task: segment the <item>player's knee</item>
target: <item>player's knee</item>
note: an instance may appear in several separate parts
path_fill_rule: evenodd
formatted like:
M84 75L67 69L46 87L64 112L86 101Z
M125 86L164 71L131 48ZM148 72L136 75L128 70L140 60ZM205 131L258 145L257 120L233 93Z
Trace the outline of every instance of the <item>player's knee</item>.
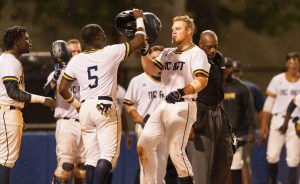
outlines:
M55 176L57 180L62 181L68 181L70 178L72 172L74 168L74 164L65 162L61 164L59 164L54 173Z
M86 181L86 165L85 167L84 163L77 163L79 164L75 165L73 172L75 178L74 180L78 181L74 183L82 183Z

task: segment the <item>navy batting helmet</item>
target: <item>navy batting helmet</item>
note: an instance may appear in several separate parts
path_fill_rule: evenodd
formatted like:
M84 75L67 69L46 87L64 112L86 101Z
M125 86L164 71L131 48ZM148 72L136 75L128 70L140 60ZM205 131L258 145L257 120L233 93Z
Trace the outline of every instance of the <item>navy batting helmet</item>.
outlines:
M135 35L136 29L136 21L133 15L132 10L128 10L122 12L118 14L115 20L115 26L118 32L123 35L130 39L133 39ZM144 12L144 23L146 31L148 43L150 44L155 42L157 38L159 30L161 30L161 22L159 18L154 14L150 12Z
M55 64L58 63L64 62L66 63L70 60L71 56L71 52L67 42L63 40L58 40L54 42L53 41L52 45L50 53L51 53L51 56Z

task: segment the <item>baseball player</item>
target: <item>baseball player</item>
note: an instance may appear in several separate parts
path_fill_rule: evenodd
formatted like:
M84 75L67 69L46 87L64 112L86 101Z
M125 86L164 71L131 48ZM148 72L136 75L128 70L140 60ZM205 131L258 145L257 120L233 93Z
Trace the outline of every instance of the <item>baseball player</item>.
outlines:
M86 156L86 174L87 184L95 183L100 184L104 184L112 169L115 168L119 153L119 146L121 135L121 130L120 117L118 113L118 106L116 102L117 75L119 64L131 54L145 45L145 27L143 19L143 11L137 9L133 9L133 15L136 20L137 30L133 39L129 42L109 46L105 46L105 36L104 32L100 26L96 24L89 24L84 27L81 32L82 38L86 44L90 47L90 50L85 51L73 57L68 64L65 71L59 87L59 91L63 98L72 105L79 111L79 117L81 125L83 139L84 145L87 151ZM80 103L69 90L72 82L77 80L80 86Z
M233 63L234 63L231 59L225 58L225 67L226 67L225 71L224 92L224 97L223 104L224 110L228 118L228 119L232 126L232 131L238 139L237 145L237 149L233 157L231 168L231 175L227 178L234 184L242 184L242 170L244 163L242 158L244 145L247 143L247 136L252 129L251 127L254 123L254 108L253 99L250 92L248 88L238 80L232 77L233 69Z
M10 171L17 159L18 159L22 134L23 124L24 124L21 110L24 106L24 103L40 103L51 108L53 111L56 103L51 98L28 93L25 91L24 74L22 64L19 58L22 54L30 52L32 45L27 29L24 27L18 26L14 26L7 29L4 34L3 41L5 52L0 57L0 116L1 114L0 123L0 184L9 184L9 179Z
M300 155L300 139L296 134L295 129L291 120L300 116L299 108L295 109L291 116L286 134L282 135L281 133L277 131L283 124L286 111L290 102L294 97L296 95L300 93L299 66L299 54L295 52L292 52L287 55L286 60L287 61L286 65L287 71L279 74L273 77L267 88L266 93L268 95L265 101L262 116L259 140L259 143L263 142L267 137L269 133L267 148L267 160L269 164L269 175L270 183L276 183L278 170L278 164L280 157L280 153L283 145L285 144L287 153L286 158L287 164L289 168L288 173L289 177L289 183L294 184L296 183L296 176L297 168L299 163ZM271 123L269 132L267 124L271 115L272 115Z
M79 41L75 39L72 39L67 42L60 40L53 42L51 52L54 61L57 63L55 69L49 76L46 84L44 90L46 96L50 95L55 94L56 106L54 116L57 121L55 137L56 137L56 150L57 160L58 164L53 176L52 183L57 184L67 183L72 173L74 174L73 179L75 184L79 184L86 183L84 161L85 163L85 150L83 144L81 133L81 129L79 121L79 117L78 113L75 108L65 101L57 91L57 86L60 82L62 77L62 73L64 69L64 65L69 61L70 57L75 55L81 52L81 45ZM70 91L74 94L75 98L79 100L80 96L79 89L79 85L76 80L70 87Z
M145 73L142 73L131 80L126 93L125 98L123 102L126 110L130 115L137 123L135 127L137 138L139 138L141 134L146 121L156 108L162 101L164 97L163 93L161 89L161 84L160 77L149 76ZM157 183L165 183L164 178L166 172L166 168L167 160L168 155L166 151L166 142L163 141L157 148L157 159L159 164L157 170ZM162 52L163 48L162 46L155 46L150 48L149 53L151 59L155 59ZM143 180L143 169L140 163L140 184Z
M159 57L151 61L149 55L142 54L142 63L145 73L152 76L161 76L162 88L163 92L166 97L164 101L159 105L151 115L138 141L137 149L139 157L143 167L144 179L143 183L157 183L157 163L156 150L161 141L166 139L167 143L167 150L178 173L180 182L185 184L189 184L193 183L193 173L191 165L186 155L185 150L192 124L196 121L196 105L195 100L197 92L201 91L207 84L208 78L208 72L210 68L206 54L198 47L193 43L192 39L195 26L193 20L187 16L178 16L173 19L172 34L172 43L177 47L173 48L165 48Z

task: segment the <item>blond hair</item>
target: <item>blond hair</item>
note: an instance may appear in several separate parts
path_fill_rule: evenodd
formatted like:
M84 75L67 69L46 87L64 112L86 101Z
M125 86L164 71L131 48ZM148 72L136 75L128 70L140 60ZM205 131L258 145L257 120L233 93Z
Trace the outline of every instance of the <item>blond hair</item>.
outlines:
M80 41L77 39L71 39L66 42L69 44L80 44Z
M173 18L173 23L177 21L182 21L186 23L188 28L190 28L192 32L192 36L194 34L195 28L194 19L190 18L188 15L183 15L185 16L177 16Z

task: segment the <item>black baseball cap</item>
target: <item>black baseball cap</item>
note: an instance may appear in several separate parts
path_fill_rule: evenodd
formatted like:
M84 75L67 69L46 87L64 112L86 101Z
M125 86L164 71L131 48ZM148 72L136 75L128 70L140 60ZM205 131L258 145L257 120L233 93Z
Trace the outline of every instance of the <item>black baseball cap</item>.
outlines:
M238 72L239 71L242 69L242 66L240 61L235 60L235 62L234 60L232 64L233 66L233 70Z
M224 64L226 68L233 67L233 60L231 58L227 57L225 57L224 60Z

